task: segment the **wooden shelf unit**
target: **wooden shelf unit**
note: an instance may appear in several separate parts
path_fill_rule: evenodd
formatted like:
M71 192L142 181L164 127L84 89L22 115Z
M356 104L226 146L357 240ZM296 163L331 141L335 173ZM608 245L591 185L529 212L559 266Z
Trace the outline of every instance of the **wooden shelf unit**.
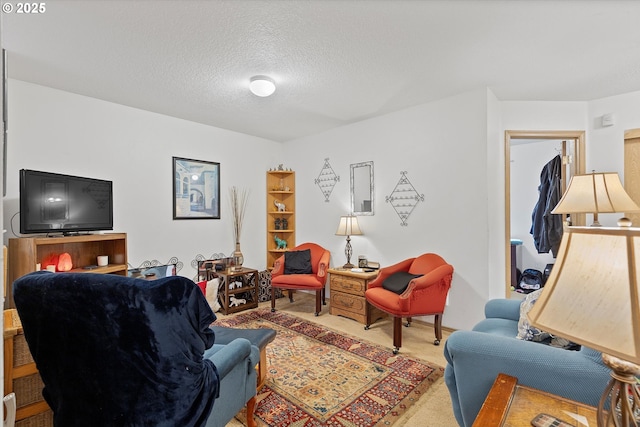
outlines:
M243 267L241 271L223 270L215 273L220 280L219 287L218 296L221 306L221 312L226 315L249 309L258 307L259 287L259 273L257 270ZM236 306L232 305L230 298L239 296L242 299L246 299L245 303ZM241 282L243 286L232 289L229 289L229 284Z
M127 260L127 250L126 233L107 233L105 234L93 234L73 236L47 237L26 237L9 239L9 265L8 272L9 278L8 283L12 284L16 279L36 270L36 264L40 263L43 270L47 267L48 262L63 253L70 253L73 267L72 272L115 274L126 276L128 267ZM97 264L98 255L107 255L109 259L109 265L85 270L85 266L93 266ZM7 301L11 308L14 307L12 293L9 295L12 286L8 286Z
M278 258L287 250L277 249L275 237L285 240L288 248L294 247L296 243L295 238L295 171L267 171L267 204L266 209L267 215L267 239L266 243L267 255L267 269L272 269L275 261ZM281 221L284 219L288 222L287 229L276 229L276 219ZM278 211L275 202L285 203L285 211Z
M13 282L17 279L36 270L36 264L41 264L41 269L46 269L47 263L63 253L69 253L74 268L70 272L114 274L126 276L128 267L126 233L108 233L72 236L46 237L26 237L9 239L8 256L8 283L6 304L11 307L4 311L4 368L5 376L4 385L5 393L15 392L17 401L16 426L26 425L53 426L52 412L42 397L41 391L43 386L42 382L25 340L19 317L16 311L11 290ZM110 265L89 269L83 267L96 265L98 255L108 255Z
M43 384L26 342L20 320L15 309L4 310L4 395L14 392L16 396L16 426L36 426L48 427L53 426L53 414L41 393Z

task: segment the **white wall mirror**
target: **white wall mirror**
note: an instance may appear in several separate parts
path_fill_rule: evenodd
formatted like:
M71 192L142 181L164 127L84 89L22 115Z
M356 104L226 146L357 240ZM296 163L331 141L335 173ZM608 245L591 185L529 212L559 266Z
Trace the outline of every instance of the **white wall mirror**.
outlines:
M374 184L373 161L357 163L350 165L350 190L351 210L354 215L374 215Z

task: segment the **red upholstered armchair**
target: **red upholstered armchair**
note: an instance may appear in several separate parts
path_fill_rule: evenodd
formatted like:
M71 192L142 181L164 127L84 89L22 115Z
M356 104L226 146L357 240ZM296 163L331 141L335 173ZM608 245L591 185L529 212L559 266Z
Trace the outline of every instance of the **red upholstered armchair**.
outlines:
M316 294L316 302L315 315L318 316L321 311L321 306L326 304L325 299L325 286L330 259L330 252L322 247L314 243L304 243L290 250L276 260L272 271L271 312L275 311L276 292L275 288L286 289L289 291L289 296L290 302L293 302L292 290L296 289L305 290L315 290ZM308 249L309 253L305 253Z
M401 346L402 336L401 324L403 317L407 319L406 326L410 326L412 316L435 315L434 323L436 339L433 344L438 346L442 337L441 324L447 296L450 286L454 268L441 257L432 253L428 253L415 258L411 258L388 267L382 268L377 278L370 282L365 295L367 301L379 309L393 316L393 353L397 354ZM402 291L402 286L393 290L384 289L393 287L394 278L396 283L403 280L407 290ZM421 275L418 277L410 277L406 273L410 275ZM369 329L370 325L366 325L364 329ZM405 273L404 278L400 278L403 272Z

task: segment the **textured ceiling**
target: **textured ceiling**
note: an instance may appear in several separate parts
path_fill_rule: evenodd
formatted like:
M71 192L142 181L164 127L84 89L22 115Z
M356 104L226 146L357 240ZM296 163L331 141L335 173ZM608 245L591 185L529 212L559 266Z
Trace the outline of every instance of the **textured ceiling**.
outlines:
M9 54L9 77L282 142L471 90L487 87L501 100L585 101L640 90L640 1L513 1L388 1L257 1L47 1L43 15L8 13L2 14L2 42ZM258 74L270 75L279 86L274 96L261 99L248 92L249 77Z

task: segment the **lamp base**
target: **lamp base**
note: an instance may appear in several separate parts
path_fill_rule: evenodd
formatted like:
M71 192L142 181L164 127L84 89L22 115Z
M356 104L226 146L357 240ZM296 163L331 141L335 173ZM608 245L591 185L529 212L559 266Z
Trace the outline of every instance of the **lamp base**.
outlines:
M350 263L347 263L341 267L344 269L350 269L355 267L356 266Z
M607 354L603 353L602 358L603 362L612 370L611 375L612 377L600 400L597 411L598 417L598 427L621 426L629 427L633 426L636 427L640 426L640 387L636 380L636 376L640 375L640 366ZM608 400L611 400L608 412L605 407Z

